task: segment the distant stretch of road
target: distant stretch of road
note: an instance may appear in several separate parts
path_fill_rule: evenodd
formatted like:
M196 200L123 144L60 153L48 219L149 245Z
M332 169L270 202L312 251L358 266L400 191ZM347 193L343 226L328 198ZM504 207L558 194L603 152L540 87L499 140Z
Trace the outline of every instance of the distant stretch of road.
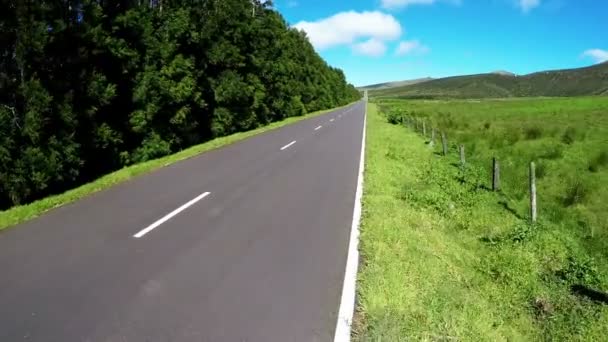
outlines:
M332 341L341 294L352 222L364 124L365 102L359 103L242 141L163 168L52 211L39 218L0 233L0 341L239 341Z

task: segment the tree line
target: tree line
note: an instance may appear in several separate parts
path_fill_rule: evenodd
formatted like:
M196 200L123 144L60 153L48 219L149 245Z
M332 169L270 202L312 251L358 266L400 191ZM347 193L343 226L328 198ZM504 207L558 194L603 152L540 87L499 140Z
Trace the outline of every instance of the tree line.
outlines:
M0 0L0 205L0 209L27 202L71 188L124 166L163 156L212 138L250 129L289 117L345 104L360 98L359 92L347 82L342 71L329 65L317 54L304 33L290 27L269 1L251 0Z

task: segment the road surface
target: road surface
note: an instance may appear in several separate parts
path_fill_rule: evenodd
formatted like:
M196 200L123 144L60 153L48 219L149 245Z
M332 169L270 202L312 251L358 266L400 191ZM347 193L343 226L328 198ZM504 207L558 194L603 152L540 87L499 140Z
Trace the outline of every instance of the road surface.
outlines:
M0 233L0 341L330 341L333 337L340 300L353 213L364 122L365 102L359 102L354 105L296 123L163 168L52 211L39 218Z

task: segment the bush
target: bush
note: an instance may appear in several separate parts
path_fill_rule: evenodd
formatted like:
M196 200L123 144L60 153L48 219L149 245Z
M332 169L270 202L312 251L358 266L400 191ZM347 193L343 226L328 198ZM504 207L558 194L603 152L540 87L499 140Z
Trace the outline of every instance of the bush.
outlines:
M524 129L524 135L527 140L534 140L538 139L542 137L543 133L542 129L539 127L535 126L533 127L528 127Z
M572 127L568 127L565 131L561 138L561 140L564 144L571 145L576 139L576 129Z
M535 166L535 175L537 179L541 179L545 177L547 173L547 168L545 163L543 162L537 162Z
M521 222L515 226L513 231L508 235L509 240L515 243L522 243L527 241L531 239L536 232L537 227L535 225L525 222Z
M508 145L513 145L519 141L520 139L520 134L519 130L513 129L506 129L504 133L504 138Z
M487 138L488 144L491 150L492 149L499 149L503 147L504 145L504 141L503 136L495 132L490 132L488 137Z
M578 283L588 285L596 285L600 283L597 266L591 257L578 257L578 258L570 256L567 261L567 265L555 273L558 277L558 278L567 283Z
M564 206L568 207L577 204L583 203L586 198L588 194L588 189L580 179L576 179L570 183L566 189L566 193L563 199Z
M439 129L447 131L454 129L455 129L459 126L454 118L453 114L449 113L440 113L440 117L439 115L438 120Z
M540 157L544 159L548 159L552 160L561 158L563 155L563 150L562 146L558 145L551 145L553 146L549 146L546 150Z
M608 165L608 151L601 151L601 152L594 157L594 158L589 161L589 165L588 167L589 171L593 172L597 172L602 167L604 167Z
M301 96L297 95L299 96L292 96L289 102L288 109L288 116L302 116L306 114L307 110L304 104L302 103Z
M487 138L488 143L491 149L501 149L506 145L511 146L517 143L520 139L520 133L518 129L510 128L503 129L505 130L490 132Z
M392 124L399 124L403 123L403 116L399 111L393 110L391 110L386 113L387 121Z
M140 147L136 149L132 155L132 162L141 162L157 158L167 155L171 153L170 143L164 140L156 133L151 133L142 143Z

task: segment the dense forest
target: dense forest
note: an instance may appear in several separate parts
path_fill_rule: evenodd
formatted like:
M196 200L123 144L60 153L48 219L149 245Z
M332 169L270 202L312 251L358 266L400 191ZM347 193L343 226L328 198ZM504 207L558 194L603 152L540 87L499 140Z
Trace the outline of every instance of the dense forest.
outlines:
M343 72L330 66L317 55L304 33L290 27L269 1L244 0L0 0L0 198L0 209L28 202L78 185L127 165L166 155L212 138L250 129L285 118L349 103L360 96L356 89L346 82Z

